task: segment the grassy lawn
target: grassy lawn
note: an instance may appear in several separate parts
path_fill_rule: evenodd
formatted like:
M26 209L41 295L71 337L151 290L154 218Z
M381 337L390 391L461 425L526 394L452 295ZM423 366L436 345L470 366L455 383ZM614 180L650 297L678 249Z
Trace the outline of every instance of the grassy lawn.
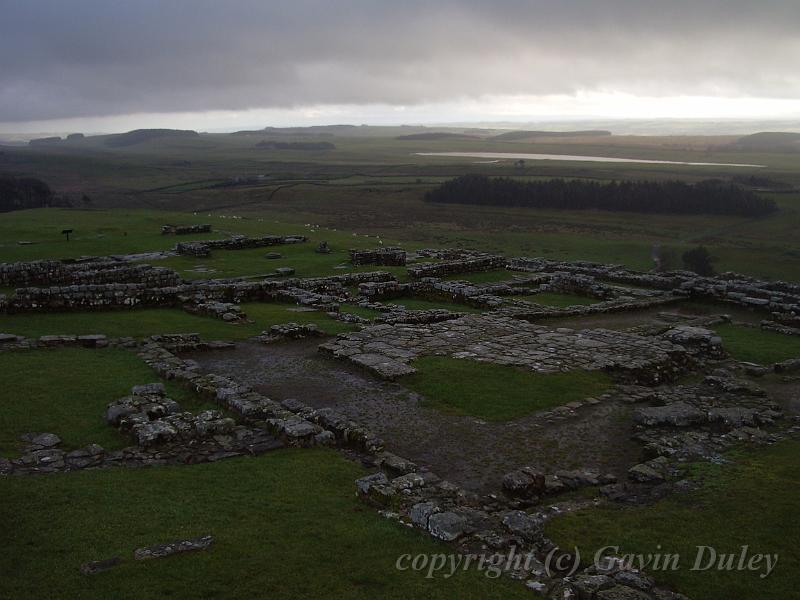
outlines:
M340 305L340 313L346 313L353 314L361 317L369 319L373 319L379 315L384 314L381 311L365 308L353 305L346 305L342 304L344 305Z
M222 250L213 251L210 257L201 258L186 256L171 257L158 261L157 265L176 270L186 280L198 279L222 278L271 274L277 267L291 267L295 269L295 277L306 277L329 276L348 272L369 271L388 271L405 278L407 272L405 267L388 267L372 265L354 266L349 263L349 245L332 248L329 254L315 253L316 243L304 243L261 248L226 251ZM270 252L280 253L282 257L278 259L268 259L264 256ZM210 271L196 271L198 267L206 268Z
M330 318L322 312L294 312L295 305L282 303L246 303L241 306L253 323L233 324L211 317L193 315L178 309L162 308L90 312L0 315L0 331L30 337L54 334L87 334L100 333L113 337L135 337L139 338L162 333L199 333L203 338L236 340L254 336L274 324L290 322L304 323L315 323L331 335L353 330L353 326Z
M432 356L418 358L413 364L418 372L401 379L402 383L425 398L423 404L450 414L469 415L490 421L506 421L602 393L610 386L612 380L603 372L574 371L552 374L540 374L514 367L447 357Z
M573 294L569 294L548 292L542 292L542 293L518 296L512 296L512 298L558 308L580 305L588 305L600 302L598 299Z
M39 477L4 477L0 483L0 516L5 524L4 551L0 556L0 596L7 598L51 598L114 599L171 598L179 599L244 598L450 599L529 598L531 593L519 583L503 578L495 581L475 571L460 571L450 578L425 579L424 573L395 569L397 558L403 554L452 552L451 547L383 518L354 497L354 480L365 474L361 467L330 450L285 450L254 458L232 459L210 464L140 469L88 471ZM209 550L147 561L131 560L135 547L212 533L216 540ZM110 571L88 578L78 573L80 563L117 555L126 562Z
M132 352L120 349L89 349L70 348L0 353L0 389L5 390L0 399L3 418L0 422L0 455L14 454L22 445L18 438L21 434L31 432L50 432L61 436L65 448L72 449L91 443L97 443L107 449L117 449L130 445L130 440L105 423L104 417L107 404L127 394L133 385L158 381L158 376ZM194 395L169 380L166 384L170 396L188 410L217 407L199 401Z
M797 460L800 442L786 441L769 448L734 454L735 464L722 466L705 464L697 468L705 480L702 488L692 493L670 497L651 506L630 508L602 507L579 511L550 521L547 527L548 534L563 548L577 547L589 561L598 548L617 545L623 553L676 553L680 555L680 569L675 571L650 571L651 575L693 598L714 599L735 598L742 600L797 597L797 573L800 568L800 555L797 551L797 541L800 537L800 522L797 518L797 491L800 484L800 464ZM740 554L742 545L748 545L750 553L779 554L777 566L770 576L761 579L757 572L691 571L699 545L714 547L718 553Z
M182 270L202 264L218 269L219 273L205 274L196 273L194 277L213 277L267 273L280 266L295 266L305 276L338 273L333 267L348 259L347 250L351 248L369 248L377 246L377 240L345 232L260 217L246 218L229 218L219 214L130 209L104 210L39 209L5 213L0 218L0 262L130 253L172 249L177 242L210 239L221 239L233 234L253 236L274 235L306 235L310 240L301 244L251 250L213 252L211 258L201 259L178 257L161 260L153 263ZM160 228L165 223L198 224L207 223L212 225L212 233L184 235L161 235ZM329 254L318 254L313 251L321 240L327 241L333 252ZM281 252L287 259L269 260L263 256L270 251ZM66 227L74 230L69 242L59 233ZM16 242L25 240L33 243L22 246Z
M385 301L388 304L395 304L403 306L409 310L418 310L445 309L454 312L479 313L483 310L462 304L443 301L429 300L418 298L399 298Z
M758 328L743 327L730 324L724 324L715 328L723 341L723 346L735 359L767 365L792 358L800 358L800 337L785 335L769 331L764 331Z

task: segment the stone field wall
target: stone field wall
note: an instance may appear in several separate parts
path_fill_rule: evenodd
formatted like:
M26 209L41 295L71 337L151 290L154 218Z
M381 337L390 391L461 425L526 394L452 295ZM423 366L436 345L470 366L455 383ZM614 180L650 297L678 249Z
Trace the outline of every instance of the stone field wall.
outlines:
M210 255L210 251L215 249L228 250L233 250L275 246L280 245L300 243L307 241L306 237L301 235L281 236L268 235L256 238L242 236L238 236L226 239L185 242L178 243L174 248L178 254L202 257Z
M45 285L49 286L118 283L140 283L152 287L161 287L178 284L180 277L170 269L143 264L134 265L121 261L106 259L88 262L38 261L0 264L0 285L8 286L27 287L35 285Z
M167 224L161 226L161 235L184 235L202 233L209 233L213 230L211 224L187 225L175 225Z
M673 291L686 296L726 301L748 308L760 308L774 313L780 318L792 318L800 315L800 285L783 282L767 282L733 273L724 273L714 277L702 277L690 272L680 271L664 273L645 273L628 270L618 265L580 262L568 263L538 258L518 258L510 260L509 269L530 272L550 272L557 271L588 276L607 281Z
M353 265L365 265L370 264L388 266L406 266L407 255L405 251L399 248L379 248L370 250L359 250L351 249L349 252L350 260Z

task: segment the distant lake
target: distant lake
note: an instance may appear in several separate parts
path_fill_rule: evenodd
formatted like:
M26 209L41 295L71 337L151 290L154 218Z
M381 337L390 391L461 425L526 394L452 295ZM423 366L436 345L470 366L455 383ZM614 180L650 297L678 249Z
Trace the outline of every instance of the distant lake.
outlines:
M492 159L554 160L559 161L578 161L595 162L663 164L699 166L745 167L750 168L762 168L767 165L726 163L692 162L642 159L575 155L520 153L481 152L419 152L415 155L424 156L458 157Z

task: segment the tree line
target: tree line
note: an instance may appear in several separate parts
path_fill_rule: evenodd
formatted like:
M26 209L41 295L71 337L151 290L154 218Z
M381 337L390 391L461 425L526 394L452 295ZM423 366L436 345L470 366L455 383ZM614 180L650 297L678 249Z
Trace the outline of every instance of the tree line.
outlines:
M680 181L614 181L607 183L581 179L569 180L559 179L524 181L503 177L491 178L482 175L468 174L449 180L426 193L425 201L432 202L513 207L564 209L589 209L646 213L734 215L751 217L767 215L777 210L775 202L732 183L720 180L706 180L692 184Z
M16 177L8 175L0 175L0 212L38 208L61 206L71 206L72 202L68 198L55 195L47 184L42 180L30 177ZM84 196L84 202L89 199Z

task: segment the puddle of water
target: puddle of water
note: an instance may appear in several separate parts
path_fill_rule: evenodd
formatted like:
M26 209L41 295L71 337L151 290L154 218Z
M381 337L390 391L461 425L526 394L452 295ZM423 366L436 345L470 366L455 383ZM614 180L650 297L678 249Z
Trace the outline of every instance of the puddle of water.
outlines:
M420 156L463 157L468 158L542 160L591 162L627 163L663 164L697 166L712 166L758 168L763 168L767 165L728 163L698 162L673 161L645 159L574 155L545 154L529 153L472 152L417 152L416 155Z

